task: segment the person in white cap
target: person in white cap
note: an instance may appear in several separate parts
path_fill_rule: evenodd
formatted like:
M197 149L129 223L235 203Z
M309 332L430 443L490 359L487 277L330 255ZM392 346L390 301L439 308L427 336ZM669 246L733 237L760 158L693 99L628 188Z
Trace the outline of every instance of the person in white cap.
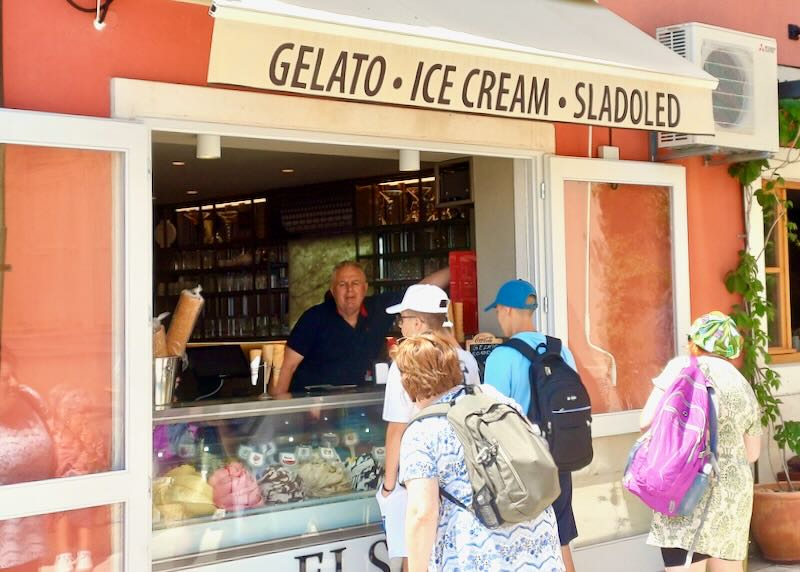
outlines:
M384 481L376 495L383 515L389 554L391 558L406 557L405 532L406 491L397 485L401 439L406 427L416 412L416 406L402 386L400 371L394 362L388 371L383 413L383 418L387 423L385 473ZM401 303L387 308L386 313L396 315L396 322L404 338L429 332L442 333L448 337L457 351L460 360L465 384L480 384L478 364L472 355L461 348L447 328L453 326L447 320L449 298L443 289L431 284L417 284L407 288ZM404 570L408 563L404 559Z

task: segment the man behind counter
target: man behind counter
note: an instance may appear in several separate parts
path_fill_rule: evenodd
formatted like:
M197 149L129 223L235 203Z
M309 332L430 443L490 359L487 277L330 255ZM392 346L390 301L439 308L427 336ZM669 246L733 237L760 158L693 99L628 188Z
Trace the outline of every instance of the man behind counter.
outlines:
M339 385L362 384L385 347L385 338L392 326L395 317L386 313L386 308L401 303L404 291L366 296L368 285L364 271L356 261L343 261L336 265L331 275L330 288L332 298L308 309L298 320L287 341L283 364L279 378L269 389L271 395L285 394L290 390L301 391L309 386L323 384ZM450 275L448 267L426 276L420 283L428 283L444 288L449 285Z

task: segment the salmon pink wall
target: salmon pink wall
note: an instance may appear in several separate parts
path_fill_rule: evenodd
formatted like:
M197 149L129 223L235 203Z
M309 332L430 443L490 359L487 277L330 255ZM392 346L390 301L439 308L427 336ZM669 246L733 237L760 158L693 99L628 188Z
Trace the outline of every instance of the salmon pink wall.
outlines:
M598 0L601 4L649 34L653 36L657 27L688 22L698 22L775 38L778 44L778 64L793 66L800 66L800 41L788 40L788 24L800 24L800 11L796 0L773 0L762 2L750 0L704 1L692 0L670 0L666 3L652 2L642 2L642 0Z
M724 275L735 266L738 251L743 245L741 238L744 229L741 196L737 182L727 175L726 166L706 167L700 157L675 162L687 168L687 203L688 217L691 309L692 318L714 309L728 312L737 299L728 293L724 285ZM586 126L563 124L556 124L556 154L580 157L598 157L598 146L611 144L619 147L621 160L647 161L649 152L648 134L637 131L593 127L591 131L591 155L589 154L590 142L590 129Z
M25 1L5 0L3 4L3 60L5 107L97 116L110 116L110 77L120 77L196 85L205 85L212 26L207 7L168 0L138 0L114 2L108 12L107 27L100 32L93 28L93 15L77 11L64 0Z
M97 116L110 115L110 78L121 77L205 86L212 26L206 7L170 0L139 0L114 3L109 12L107 29L97 32L92 25L92 15L76 11L63 0L49 0L45 3L6 0L3 5L3 62L6 107ZM693 315L711 308L728 309L731 299L721 282L726 270L733 266L742 230L740 197L735 185L722 168L707 168L699 160L687 161L689 204L691 286ZM703 7L710 3L681 1L670 2L670 9L636 0L603 0L603 4L651 34L657 25L694 19L745 29L739 22L754 26L751 31L779 36L789 16L790 0L773 3L734 2L735 8ZM596 155L598 145L618 145L622 159L648 161L648 133L631 130L592 128L592 155ZM589 127L561 124L556 126L557 154L571 156L589 156ZM791 54L800 65L800 43L791 43L779 53L782 62ZM708 225L705 220L712 215L724 225Z
M652 387L642 381L653 378L675 354L673 284L670 235L670 193L668 188L636 185L620 185L615 188L607 184L566 181L564 195L566 246L567 303L569 344L582 379L590 393L593 413L606 413L642 408ZM616 376L613 371L611 358L615 360Z
M690 271L693 318L712 310L728 311L739 299L726 291L724 284L725 275L737 264L737 253L743 246L744 221L741 189L737 181L727 175L727 166L704 166L702 158L693 158L682 162L687 167L687 191Z

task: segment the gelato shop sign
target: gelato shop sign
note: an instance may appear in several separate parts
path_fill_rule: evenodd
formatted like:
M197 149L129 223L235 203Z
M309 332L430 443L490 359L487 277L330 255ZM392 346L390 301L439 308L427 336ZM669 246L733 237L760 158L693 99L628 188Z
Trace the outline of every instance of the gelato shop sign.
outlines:
M277 27L240 21L216 19L215 23L208 77L210 83L234 85L312 96L467 113L489 114L515 118L692 133L713 133L710 91L705 87L676 84L644 71L639 75L628 70L618 75L603 73L604 68L594 69L593 64L543 56L464 47L464 52L432 48L443 44L414 38L425 45L418 47L407 45L412 39L403 36L406 44L343 36L296 28ZM452 50L460 45L447 44Z

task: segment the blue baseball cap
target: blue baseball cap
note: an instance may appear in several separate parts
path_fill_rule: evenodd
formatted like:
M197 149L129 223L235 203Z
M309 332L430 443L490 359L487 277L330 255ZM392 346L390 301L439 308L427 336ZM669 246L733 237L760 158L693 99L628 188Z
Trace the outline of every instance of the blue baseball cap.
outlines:
M537 294L535 287L530 283L521 279L517 279L506 282L499 288L494 302L485 308L484 311L488 311L499 305L506 306L512 308L534 310L538 307ZM529 304L529 297L533 296L533 302Z

